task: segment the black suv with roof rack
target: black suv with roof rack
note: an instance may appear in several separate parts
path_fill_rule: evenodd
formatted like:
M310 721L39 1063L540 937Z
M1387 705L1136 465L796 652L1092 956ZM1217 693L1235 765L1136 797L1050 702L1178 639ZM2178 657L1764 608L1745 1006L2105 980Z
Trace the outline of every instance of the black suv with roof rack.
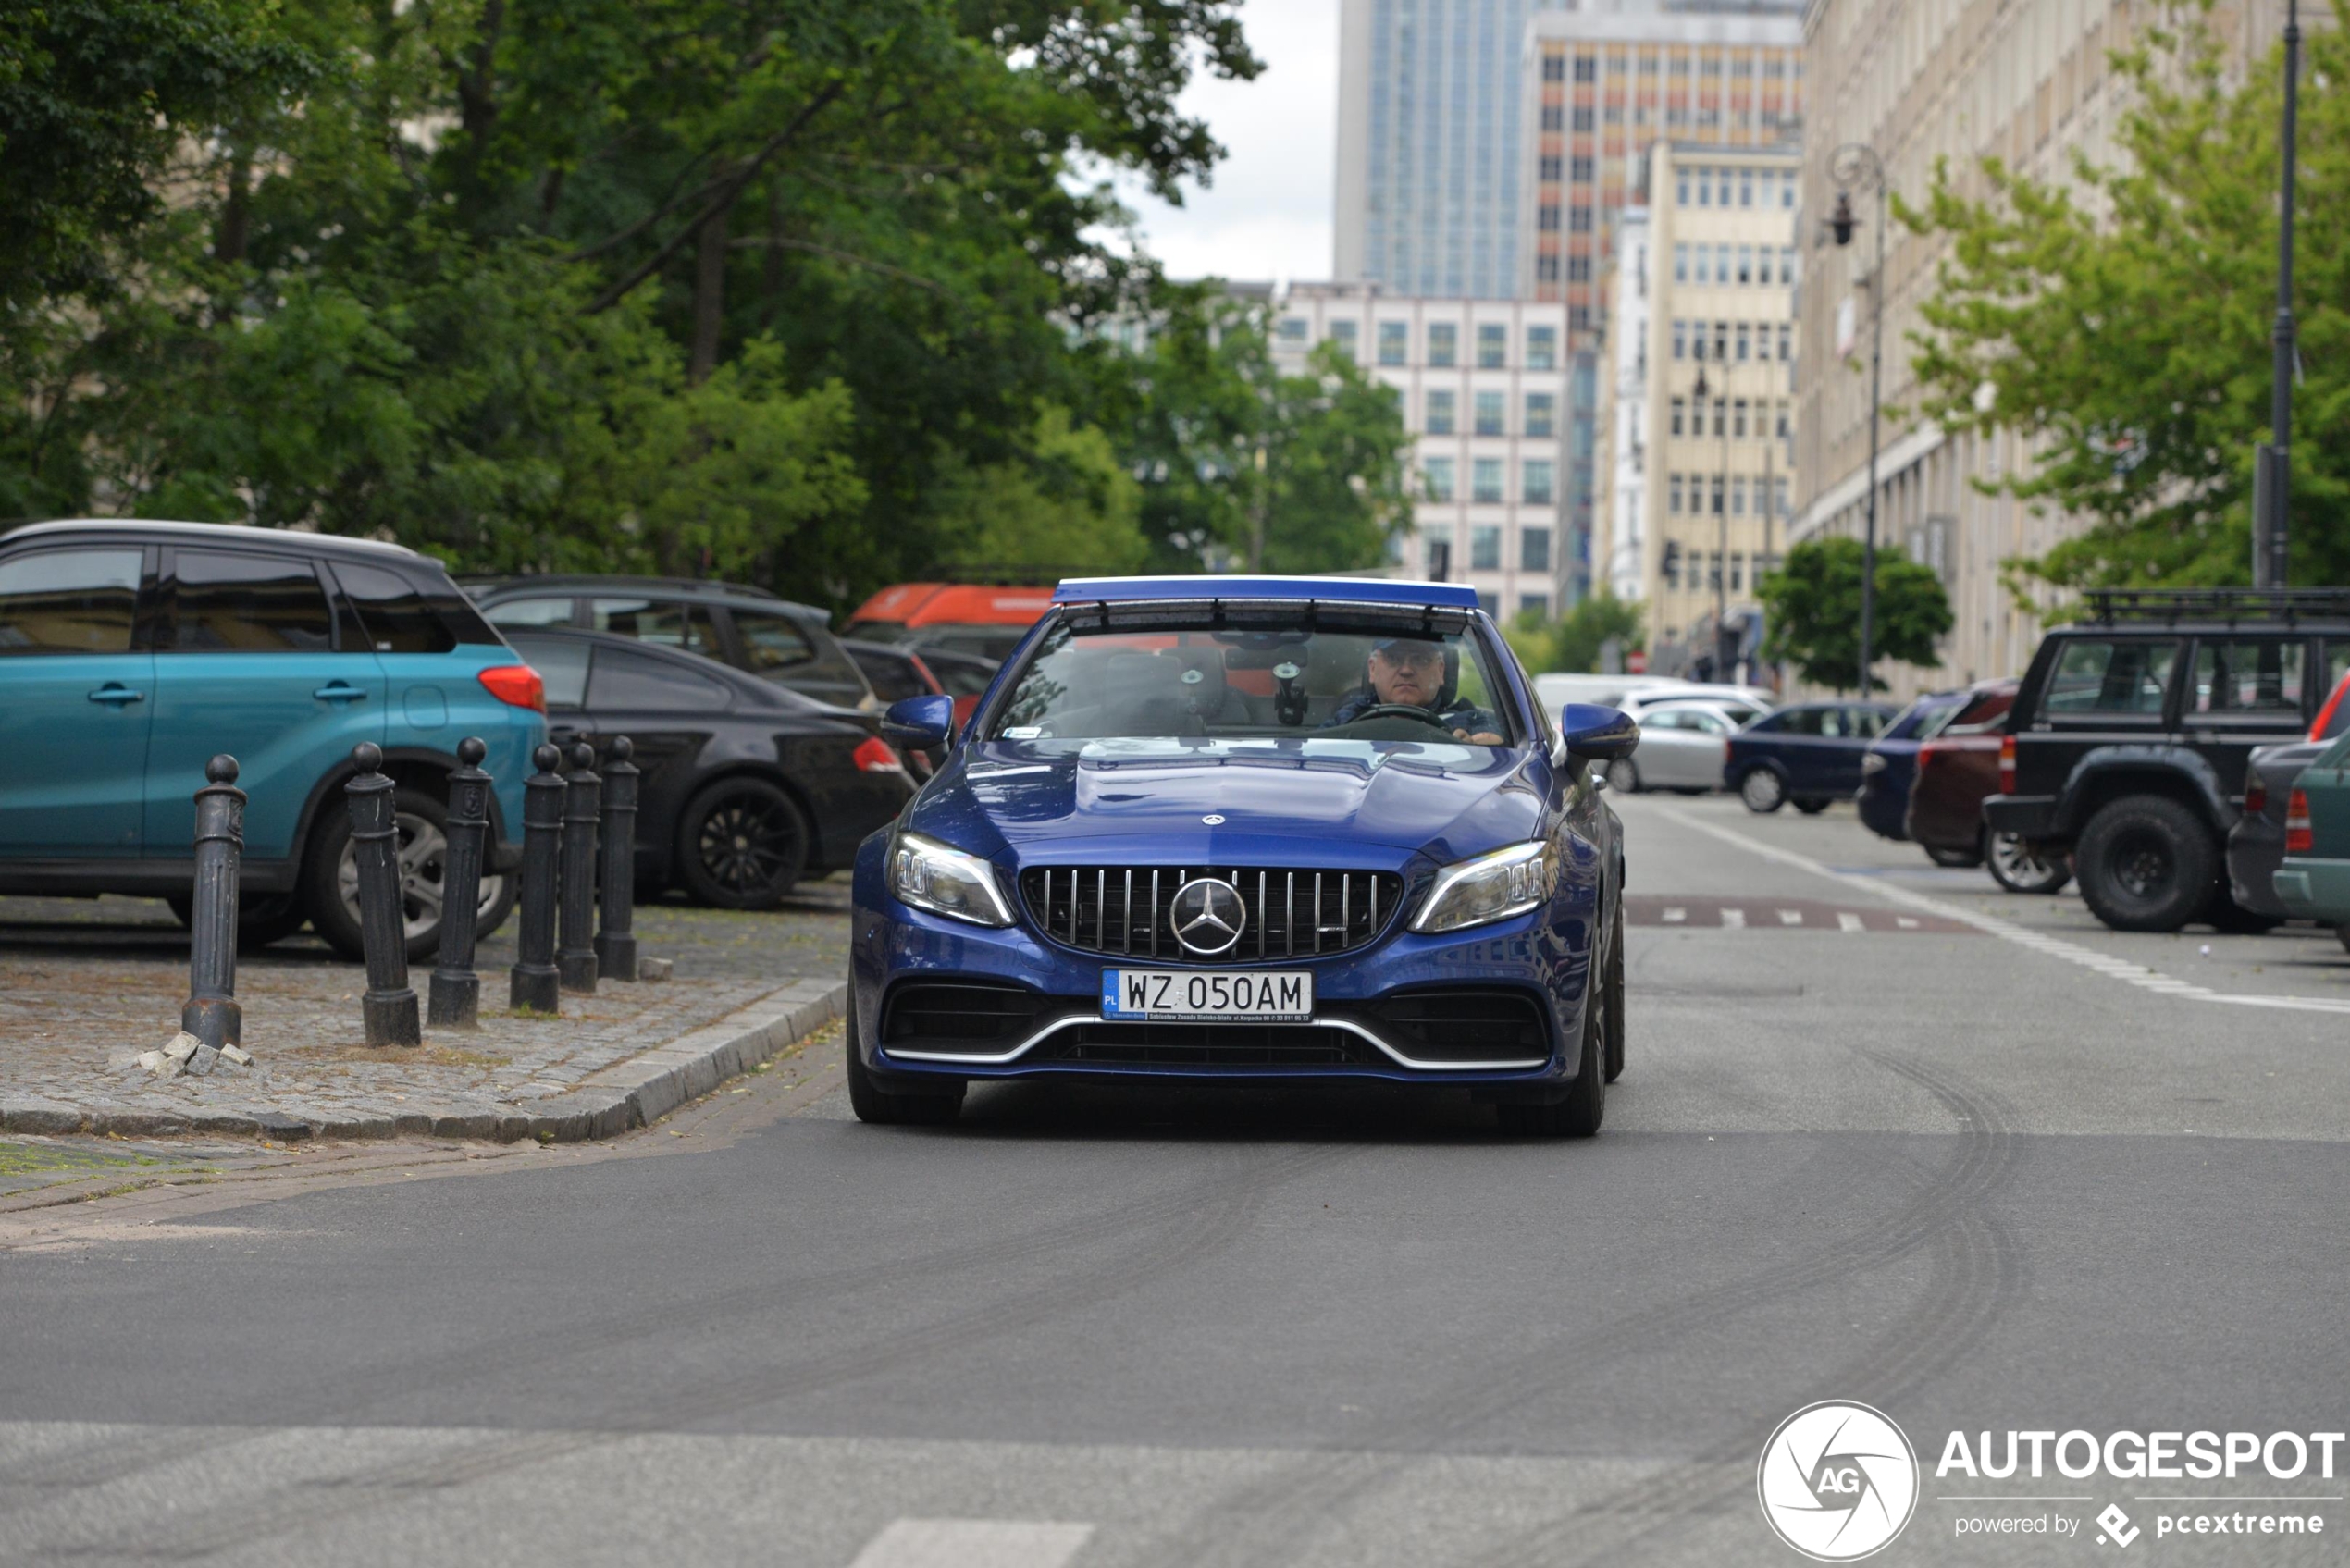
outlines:
M2259 589L2089 590L2087 619L2048 632L2023 679L2003 736L2001 792L1985 801L1984 819L1993 833L2013 833L2043 853L2071 854L2085 903L2109 928L2171 932L2198 920L2230 931L2264 931L2278 921L2235 904L2224 875L2225 836L2241 813L2247 757L2257 747L2299 737L2350 662L2350 589Z

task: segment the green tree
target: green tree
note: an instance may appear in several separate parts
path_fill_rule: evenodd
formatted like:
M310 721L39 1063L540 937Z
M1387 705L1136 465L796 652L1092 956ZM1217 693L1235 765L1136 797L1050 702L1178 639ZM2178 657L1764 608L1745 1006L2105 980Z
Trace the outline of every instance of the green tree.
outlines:
M1599 673L1602 644L1613 637L1626 653L1645 647L1644 612L1640 603L1620 599L1604 587L1573 607L1563 616L1552 621L1533 611L1522 611L1503 633L1529 673Z
M2235 87L2220 70L2220 52L2199 23L2115 57L2135 98L2114 130L2119 159L2109 168L2075 159L2073 190L2034 179L1988 159L1976 178L1941 167L1923 207L1901 213L1913 228L1951 243L1914 345L1923 413L1951 430L2017 430L2040 449L2037 460L2005 475L1996 488L2089 519L2088 528L2017 568L2020 575L2060 586L2232 584L2248 581L2250 474L2255 443L2269 436L2282 64L2273 53ZM2302 383L2295 390L2291 505L2294 577L2333 584L2350 575L2350 30L2310 30L2300 99L2296 281Z
M1769 626L1763 657L1794 661L1806 679L1843 691L1858 685L1863 546L1857 538L1832 537L1808 540L1789 549L1780 568L1763 575L1756 586ZM1950 630L1953 617L1940 580L1931 569L1899 554L1880 551L1876 558L1873 657L1927 667L1939 662L1935 642Z
M1037 419L1031 455L965 470L946 482L939 513L947 567L968 569L1024 571L1041 578L1062 574L1116 574L1137 571L1148 558L1148 546L1139 527L1140 487L1119 462L1107 435L1092 426L1073 428L1067 409L1049 406Z

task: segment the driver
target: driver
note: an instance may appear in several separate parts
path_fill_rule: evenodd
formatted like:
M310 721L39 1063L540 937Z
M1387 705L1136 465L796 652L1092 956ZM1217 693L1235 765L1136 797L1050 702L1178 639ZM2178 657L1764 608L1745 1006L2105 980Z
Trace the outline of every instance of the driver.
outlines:
M1435 722L1450 730L1454 738L1478 745L1503 745L1500 722L1492 713L1456 698L1440 710L1436 705L1444 697L1445 652L1441 643L1412 637L1390 637L1375 642L1367 664L1367 685L1349 696L1326 722L1325 728L1350 723L1379 705L1399 705L1427 709Z

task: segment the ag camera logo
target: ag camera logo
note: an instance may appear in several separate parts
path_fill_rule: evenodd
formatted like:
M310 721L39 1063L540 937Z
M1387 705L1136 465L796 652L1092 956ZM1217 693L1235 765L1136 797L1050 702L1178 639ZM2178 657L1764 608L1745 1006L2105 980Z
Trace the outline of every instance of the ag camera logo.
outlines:
M1920 1494L1920 1472L1913 1449L1899 1426L1880 1412L1865 1405L1832 1401L1809 1405L1787 1418L1766 1441L1758 1468L1758 1493L1765 1520L1786 1545L1814 1561L1838 1562L1868 1558L1896 1538L1911 1518Z

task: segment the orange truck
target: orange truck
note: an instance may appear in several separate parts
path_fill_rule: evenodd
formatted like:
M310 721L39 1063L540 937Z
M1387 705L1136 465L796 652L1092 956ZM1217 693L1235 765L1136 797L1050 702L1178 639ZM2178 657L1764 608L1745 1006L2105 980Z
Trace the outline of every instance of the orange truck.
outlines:
M1051 604L1053 586L999 586L937 583L904 583L881 589L861 605L842 636L851 638L972 655L1001 662Z

